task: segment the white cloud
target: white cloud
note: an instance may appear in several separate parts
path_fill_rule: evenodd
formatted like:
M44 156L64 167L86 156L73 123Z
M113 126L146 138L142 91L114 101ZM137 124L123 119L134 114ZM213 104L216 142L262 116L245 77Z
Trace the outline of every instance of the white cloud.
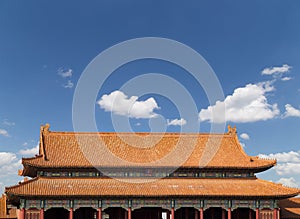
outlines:
M70 77L68 78L72 77L73 73L73 70L71 69L66 69L60 68L58 71L58 75L59 75L64 78L67 78Z
M289 72L289 71L292 67L286 64L281 65L283 66L279 66L271 67L263 69L262 74L263 75L268 75L279 74L277 73L282 74L288 72Z
M279 183L280 183L286 186L291 187L296 187L298 186L295 179L292 177L288 178L281 178L276 182Z
M260 159L261 158L268 159L275 159L277 160L277 164L274 168L274 169L278 175L283 176L292 176L296 174L300 174L300 151L289 151L291 152L286 152L271 154L267 155L259 154Z
M5 188L4 184L1 182L0 183L0 190L1 194L2 194Z
M240 134L240 137L245 140L249 140L250 138L248 134L247 133L244 133Z
M9 152L0 152L0 170L2 178L5 176L15 174L17 174L17 170L21 167L21 160L18 160L16 154Z
M118 115L129 116L127 117L136 118L152 118L157 116L157 114L153 112L155 109L159 109L159 108L154 98L148 98L147 100L143 101L138 101L138 97L136 96L131 96L130 98L122 92L117 90L107 95L107 94L103 95L97 102L97 103L100 107L101 108L108 112L112 112Z
M281 163L277 164L274 168L278 175L282 175L280 176L287 175L295 175L300 174L300 163L291 163L287 162L289 163Z
M4 119L3 124L9 126L13 126L16 124L13 122L11 122L7 120L5 120Z
M0 166L2 166L10 163L16 159L16 157L17 159L16 154L8 152L0 152Z
M292 77L284 77L280 79L283 81L288 81L292 79Z
M182 126L186 124L187 123L185 119L181 118L182 119L177 119L169 120L168 118L167 123L167 125L170 126Z
M279 162L300 162L300 152L291 151L289 152L276 153L274 154L272 153L268 155L261 154L257 155L262 158L269 159L276 159L278 163Z
M73 88L74 84L71 79L71 78L73 74L73 70L69 68L69 69L60 68L59 70L58 68L58 75L59 75L66 80L68 77L69 79L66 83L62 85L65 88Z
M0 135L7 137L9 137L9 132L8 134L7 130L3 129L0 129Z
M246 148L246 144L241 142L240 141L240 146L241 144L242 148Z
M16 154L9 152L0 152L0 170L1 174L0 181L0 193L3 193L4 191L4 187L7 186L16 184L18 176L18 169L22 169L21 160L17 158Z
M274 90L274 88L272 85L273 81L267 81L256 84L248 84L244 87L241 87L234 90L233 94L226 97L224 101L217 101L216 104L200 111L199 116L200 121L207 121L211 122L220 123L224 122L224 105L225 107L225 120L228 121L239 123L253 122L258 121L271 119L277 116L280 112L276 104L270 105L265 94Z
M31 156L37 155L35 154L38 154L39 150L39 143L38 145L32 148L26 149L22 149L18 152L22 155Z
M300 109L297 109L290 105L291 104L286 104L285 106L285 110L286 110L283 116L284 118L289 117L300 117Z
M68 80L67 84L64 84L63 87L66 88L73 88L74 85L72 81L70 80Z

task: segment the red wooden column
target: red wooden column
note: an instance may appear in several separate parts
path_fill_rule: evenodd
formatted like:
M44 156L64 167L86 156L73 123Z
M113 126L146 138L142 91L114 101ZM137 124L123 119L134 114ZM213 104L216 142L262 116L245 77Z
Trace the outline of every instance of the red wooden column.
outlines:
M200 219L204 219L204 212L203 208L200 208Z
M171 219L175 219L175 211L173 206L171 209Z
M73 208L70 208L69 215L69 219L73 219Z
M97 219L102 219L102 208L98 208L97 213L98 217L97 215Z
M195 213L195 219L198 219L199 218L198 214L198 210L196 209L194 209Z
M231 208L228 208L228 219L231 219Z
M40 219L44 219L44 208L41 208L40 211Z
M225 219L226 217L226 213L225 209L222 209L222 219Z
M277 208L274 208L273 213L273 219L278 219L278 212Z
M20 219L25 219L25 209L23 208L20 209L20 213L19 216L20 214Z
M131 218L132 211L130 206L128 209L128 219L132 219Z
M259 208L256 208L256 219L259 219Z

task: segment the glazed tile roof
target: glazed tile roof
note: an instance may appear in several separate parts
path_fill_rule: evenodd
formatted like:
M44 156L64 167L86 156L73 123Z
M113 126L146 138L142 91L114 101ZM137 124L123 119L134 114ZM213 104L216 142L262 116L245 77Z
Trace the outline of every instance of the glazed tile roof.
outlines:
M17 218L16 208L14 208L10 209L7 205L7 202L5 194L4 196L3 194L1 198L0 196L0 218Z
M218 168L230 168L253 169L265 170L276 164L276 160L267 160L249 156L244 152L238 140L234 129L230 128L228 133L222 134L209 134L153 133L90 133L54 132L48 130L49 126L41 127L40 148L40 154L33 158L23 158L23 166L48 167L54 168L59 167L66 167L70 168L85 167L102 166L113 167L152 166L168 167L172 166Z
M281 211L281 218L284 219L300 219L300 198L291 198L289 199L280 200L279 202L279 204Z
M254 178L252 179L226 179L222 178L216 179L196 179L190 178L178 179L167 178L156 180L140 181L143 179L127 179L127 182L116 179L106 178L54 178L38 177L26 182L21 183L18 185L6 188L6 192L8 195L27 196L53 196L51 197L63 196L119 196L150 197L169 196L186 196L209 197L219 196L252 197L291 197L296 195L299 193L299 189L285 187L281 185L266 181Z

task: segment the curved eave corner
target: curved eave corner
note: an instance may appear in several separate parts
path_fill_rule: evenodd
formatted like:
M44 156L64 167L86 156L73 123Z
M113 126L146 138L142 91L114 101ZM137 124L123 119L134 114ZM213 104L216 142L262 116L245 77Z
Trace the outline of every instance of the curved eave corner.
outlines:
M5 186L5 190L4 193L10 198L14 198L14 196L18 196L21 195L14 191L14 190L18 189L18 188L30 183L39 179L39 177L34 177L36 178L28 179L26 176L23 181L21 181L17 184L12 186L6 187Z
M40 132L39 152L39 154L35 155L35 157L26 158L22 158L22 160L23 170L19 171L19 175L22 176L28 176L32 177L35 176L36 168L35 169L36 165L35 166L36 161L41 160L39 159L45 160L47 159L44 145L44 135L49 133L49 131L50 125L48 124L44 125L41 125Z
M277 165L277 160L275 159L264 159L257 156L254 157L259 161L263 162L267 162L267 164L263 166L263 167L268 169L273 167Z
M32 158L26 159L28 158L22 158L22 161L23 169L18 171L19 176L27 176L32 177L36 176L36 171L37 171L35 166L34 164L33 166L31 161L34 159L36 159L39 157L34 157L36 158Z
M277 163L276 159L265 159L261 158L258 156L249 156L244 150L238 138L236 127L231 127L229 124L228 126L228 130L227 134L233 136L236 144L239 149L244 156L249 158L250 162L254 162L258 164L257 165L255 168L255 166L248 169L252 169L256 171L254 172L259 172L267 170L271 168L277 164Z

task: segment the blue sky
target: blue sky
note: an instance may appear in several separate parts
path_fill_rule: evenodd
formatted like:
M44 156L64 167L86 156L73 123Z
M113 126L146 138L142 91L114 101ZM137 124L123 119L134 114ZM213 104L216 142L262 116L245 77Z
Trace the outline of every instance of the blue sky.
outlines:
M284 1L275 0L261 1L192 1L185 3L178 1L88 1L66 2L56 1L46 2L28 1L24 2L8 0L0 2L0 148L0 187L11 185L21 180L16 175L21 157L27 157L35 154L39 138L39 128L41 124L50 123L53 131L72 131L72 103L77 83L87 65L99 54L114 45L130 39L145 37L159 37L174 40L184 44L201 54L215 72L224 93L224 98L219 100L219 104L226 104L226 124L236 125L240 140L248 154L278 159L278 166L258 177L293 186L300 186L300 138L299 134L300 122L300 79L299 75L300 27L299 1ZM134 131L181 131L192 122L191 118L181 115L175 101L155 92L159 81L148 80L154 91L140 96L139 88L143 89L143 84L135 84L136 89L128 93L121 87L133 78L150 73L156 73L172 77L184 87L192 97L196 105L200 123L200 131L206 132L210 130L210 110L215 109L215 103L210 105L204 89L184 69L165 61L148 59L128 63L114 71L99 90L95 104L95 115L98 131L116 131L111 120L111 115L119 121L128 121ZM167 87L180 99L183 95L171 85ZM112 107L110 100L117 97L120 105Z

